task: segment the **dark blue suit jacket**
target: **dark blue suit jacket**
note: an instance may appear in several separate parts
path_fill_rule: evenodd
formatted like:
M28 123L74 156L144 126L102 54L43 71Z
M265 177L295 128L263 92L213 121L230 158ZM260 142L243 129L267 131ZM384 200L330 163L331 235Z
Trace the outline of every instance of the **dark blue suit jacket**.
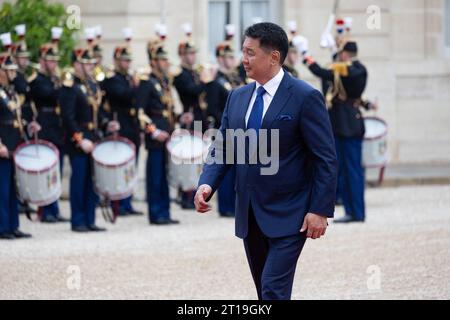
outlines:
M269 176L262 175L260 170L263 165L235 164L237 173L235 188L237 193L236 204L236 236L243 239L248 235L248 212L251 203L258 224L265 235L271 238L285 237L299 234L305 215L310 212L333 218L334 214L337 177L337 163L334 140L331 125L322 94L304 82L293 78L286 73L263 120L262 129L279 129L279 170L275 175ZM227 129L246 129L245 117L255 87L254 83L235 90L230 93L223 117L221 130L224 137ZM205 184L210 185L215 193L231 164L205 164L198 186ZM216 143L211 147L210 155L220 152L226 154L223 144ZM268 153L272 152L269 144Z

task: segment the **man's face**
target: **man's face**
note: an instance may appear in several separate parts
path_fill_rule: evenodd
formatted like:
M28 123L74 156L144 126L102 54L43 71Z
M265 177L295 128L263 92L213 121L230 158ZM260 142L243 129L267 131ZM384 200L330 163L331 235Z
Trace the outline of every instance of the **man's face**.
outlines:
M131 60L126 60L122 59L118 61L120 69L126 72L128 72L130 68L131 64Z
M236 67L236 60L234 56L227 56L223 57L223 64L226 70L231 70Z
M183 57L183 62L190 66L194 66L196 63L197 57L196 52L187 52Z
M346 62L350 60L350 55L347 53L349 52L343 51L339 54L339 60L342 62Z
M158 59L156 63L156 64L158 68L161 73L166 74L168 73L170 68L170 64L168 59Z
M266 77L268 73L275 64L279 64L279 52L277 55L277 51L271 51L267 49L260 47L260 43L259 39L254 39L247 36L243 44L243 64L248 77L255 80L261 79ZM276 60L278 55L278 62Z
M55 74L56 69L58 65L58 62L53 60L45 60L46 70L51 74Z
M95 64L91 63L86 63L84 64L83 65L84 71L86 75L86 76L91 77L92 77L94 68L95 66Z
M9 81L13 81L16 77L17 75L17 71L15 70L8 70L6 71Z
M25 57L17 57L17 59L16 60L18 65L20 69L26 69L29 63L29 58Z

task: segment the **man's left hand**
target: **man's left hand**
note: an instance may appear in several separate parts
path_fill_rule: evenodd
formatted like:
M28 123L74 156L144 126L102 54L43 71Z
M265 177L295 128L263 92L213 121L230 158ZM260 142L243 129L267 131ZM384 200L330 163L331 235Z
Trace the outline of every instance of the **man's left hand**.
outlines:
M307 238L315 239L319 239L323 236L325 235L328 224L327 222L327 218L313 213L308 213L305 218L304 221L303 225L300 231L302 233L306 231L307 231Z

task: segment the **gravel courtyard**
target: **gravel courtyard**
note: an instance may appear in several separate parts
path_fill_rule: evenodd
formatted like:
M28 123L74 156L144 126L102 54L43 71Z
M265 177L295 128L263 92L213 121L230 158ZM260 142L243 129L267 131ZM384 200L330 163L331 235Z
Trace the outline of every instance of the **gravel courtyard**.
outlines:
M107 225L98 211L98 224L107 227L109 231L103 234L75 234L69 231L69 224L49 225L28 222L21 216L22 230L33 233L33 239L10 242L0 241L0 299L256 299L241 240L234 237L234 221L221 219L216 213L199 217L194 211L182 211L174 204L173 216L183 222L179 226L161 227L149 226L146 217L121 218L116 225ZM423 186L377 189L369 189L367 193L367 224L331 225L324 240L307 241L298 266L293 294L293 299L450 299L450 186ZM63 215L69 216L68 202L62 202ZM138 202L134 206L145 211L145 204ZM337 217L343 214L342 208L338 208Z

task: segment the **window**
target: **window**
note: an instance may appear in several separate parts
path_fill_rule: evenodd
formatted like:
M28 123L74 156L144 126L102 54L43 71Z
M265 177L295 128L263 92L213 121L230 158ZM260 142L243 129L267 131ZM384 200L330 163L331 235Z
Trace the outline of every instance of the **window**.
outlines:
M215 61L215 48L217 44L225 39L225 26L228 24L234 24L236 28L235 42L235 46L239 51L242 35L247 27L258 21L269 21L279 23L280 19L279 15L281 6L284 1L276 0L210 0L208 8L209 30L208 44L209 52L209 57L211 61Z
M450 56L450 0L446 0L445 3L445 33L444 35L445 39L444 43L448 53Z

